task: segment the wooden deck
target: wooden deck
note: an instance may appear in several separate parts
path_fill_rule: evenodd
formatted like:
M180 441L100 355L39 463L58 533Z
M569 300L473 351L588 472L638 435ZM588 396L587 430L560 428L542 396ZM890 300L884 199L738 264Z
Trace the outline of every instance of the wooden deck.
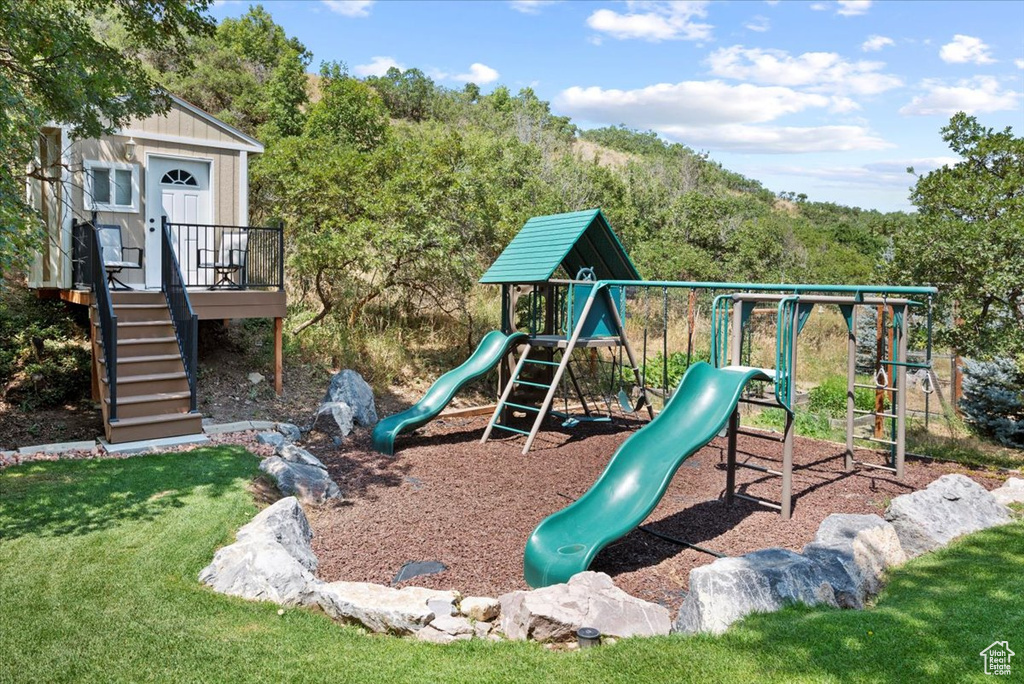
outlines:
M284 318L286 314L286 294L282 291L240 290L211 290L198 288L189 290L189 298L195 312L201 320L221 320L255 318ZM91 305L91 292L86 290L39 291L41 296L52 296L55 292L58 298L68 302L87 306Z

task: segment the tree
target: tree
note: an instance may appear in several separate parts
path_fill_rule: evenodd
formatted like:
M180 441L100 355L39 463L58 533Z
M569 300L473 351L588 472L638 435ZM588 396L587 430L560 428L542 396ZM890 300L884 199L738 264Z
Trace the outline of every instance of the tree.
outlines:
M1010 126L997 133L961 111L942 130L943 140L963 159L952 167L946 166L919 177L910 198L918 209L918 218L894 237L893 275L909 282L935 284L940 290L940 305L948 315L955 303L957 324L942 329L943 336L963 355L985 358L997 355L1020 357L1024 352L1024 138L1014 136Z
M41 236L41 220L25 199L26 176L52 181L60 178L60 168L42 168L33 162L40 129L47 121L67 125L75 138L99 137L127 124L130 119L165 111L170 102L156 95L159 86L137 55L149 45L159 44L184 67L189 66L188 35L207 35L214 26L205 12L210 0L32 0L0 0L0 133L0 275L25 266ZM123 50L93 31L93 22L112 17L122 28Z
M350 145L363 152L368 152L379 146L387 137L389 127L388 112L381 96L365 82L351 77L342 63L324 63L321 72L321 100L314 105L306 123L306 134L312 138L318 138L329 142Z

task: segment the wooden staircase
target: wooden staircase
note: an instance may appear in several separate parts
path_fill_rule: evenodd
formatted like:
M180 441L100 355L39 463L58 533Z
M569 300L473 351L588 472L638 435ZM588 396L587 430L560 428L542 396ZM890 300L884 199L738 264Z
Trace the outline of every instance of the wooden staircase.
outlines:
M111 291L114 312L117 317L117 421L109 421L110 405L108 379L102 346L103 341L94 304L91 314L93 329L93 355L107 442L116 443L202 433L202 415L190 412L191 396L189 384L167 303L163 292Z

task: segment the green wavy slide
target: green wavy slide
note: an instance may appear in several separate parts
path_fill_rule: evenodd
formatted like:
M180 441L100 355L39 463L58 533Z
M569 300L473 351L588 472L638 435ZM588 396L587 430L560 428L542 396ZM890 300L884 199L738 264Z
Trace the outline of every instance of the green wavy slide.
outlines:
M716 368L699 361L690 367L666 406L651 422L635 433L620 446L594 485L577 501L543 520L528 539L524 556L524 573L527 584L535 588L566 582L573 575L586 569L600 550L641 524L655 508L682 462L707 444L722 430L736 407L744 386L752 379L770 379L760 368Z
M429 389L421 400L405 411L385 418L376 425L372 437L373 449L387 455L393 455L395 438L401 433L411 431L427 423L439 414L465 384L484 375L493 368L516 346L526 343L528 336L525 332L506 335L499 331L491 331L484 336L474 353L461 365L441 376Z

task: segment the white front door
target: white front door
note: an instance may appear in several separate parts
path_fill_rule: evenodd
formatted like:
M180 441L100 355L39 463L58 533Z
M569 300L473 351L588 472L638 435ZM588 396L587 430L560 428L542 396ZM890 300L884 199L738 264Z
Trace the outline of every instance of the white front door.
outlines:
M172 240L183 275L189 285L207 284L212 275L199 268L199 249L213 249L213 228L206 225L211 223L211 162L151 155L148 159L146 178L147 191L146 276L146 287L159 289L161 284L161 220L164 215L171 224L185 224L180 228L172 228Z

